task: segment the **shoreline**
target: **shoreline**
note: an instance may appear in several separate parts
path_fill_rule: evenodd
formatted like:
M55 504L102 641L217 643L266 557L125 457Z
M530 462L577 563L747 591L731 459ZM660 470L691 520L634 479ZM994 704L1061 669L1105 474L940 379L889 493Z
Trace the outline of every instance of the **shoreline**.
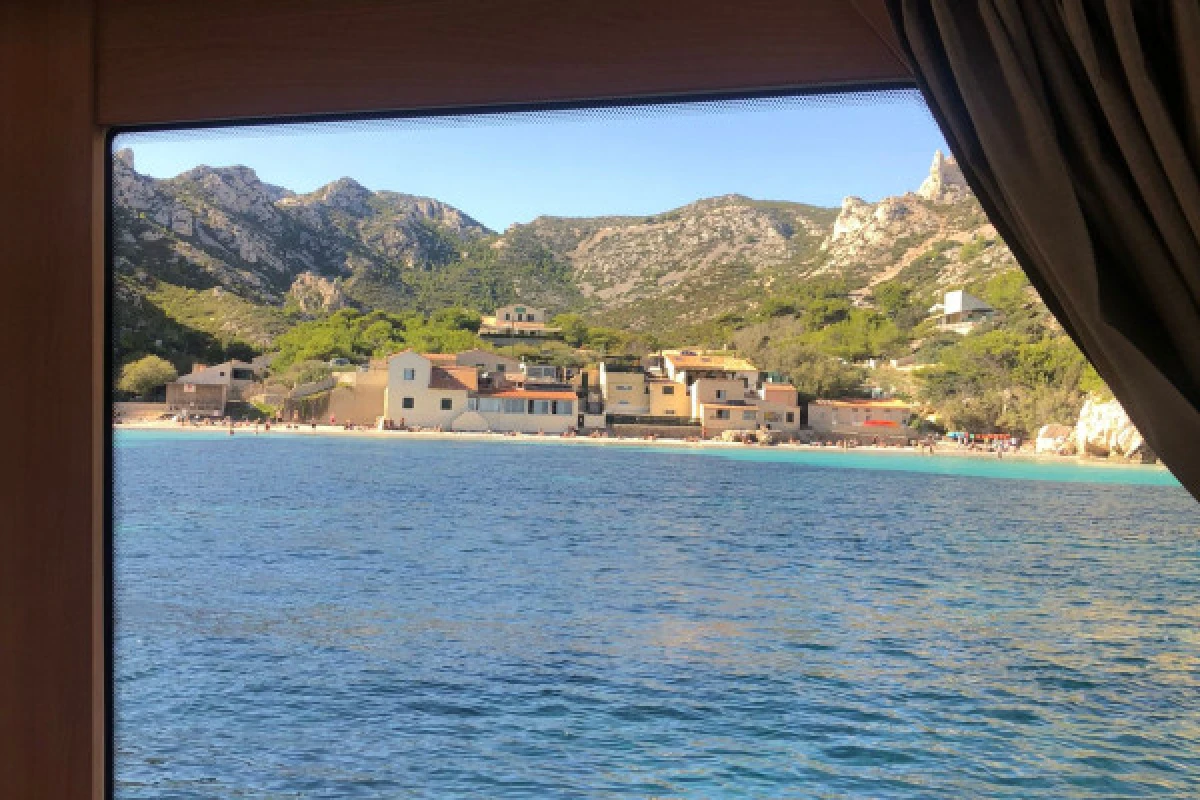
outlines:
M261 429L256 433L252 426L234 427L235 435L264 436L327 436L401 439L406 440L484 442L504 441L540 444L584 444L604 446L653 447L677 449L774 450L785 452L830 453L848 454L861 453L962 458L995 461L1015 460L1020 462L1128 469L1132 468L1168 471L1161 463L1145 464L1106 459L1027 452L1009 452L999 459L994 452L969 450L955 446L939 446L933 454L924 453L920 447L861 445L849 448L792 443L772 445L751 445L713 440L689 441L678 439L654 439L549 435L438 431L394 431L374 429L346 429L340 426L318 424L315 428L308 426L291 429L274 426L269 432ZM114 433L122 431L174 431L186 433L224 433L229 429L223 425L204 426L184 425L174 422L151 421L147 422L125 422L111 426Z

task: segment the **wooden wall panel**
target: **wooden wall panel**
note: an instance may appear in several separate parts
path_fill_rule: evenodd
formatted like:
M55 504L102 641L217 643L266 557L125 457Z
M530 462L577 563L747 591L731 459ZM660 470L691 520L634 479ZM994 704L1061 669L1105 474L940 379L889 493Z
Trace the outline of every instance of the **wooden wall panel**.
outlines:
M12 0L0 4L0 281L0 339L9 362L0 396L0 419L4 420L0 498L0 798L79 800L92 797L102 769L101 588L99 436L102 430L95 367L100 348L96 322L99 188L96 172L100 150L93 126L92 18L89 0Z
M238 118L789 87L910 81L879 0L587 0L254 0L164 3L159 0L101 0L98 36L97 118L104 124L120 125Z

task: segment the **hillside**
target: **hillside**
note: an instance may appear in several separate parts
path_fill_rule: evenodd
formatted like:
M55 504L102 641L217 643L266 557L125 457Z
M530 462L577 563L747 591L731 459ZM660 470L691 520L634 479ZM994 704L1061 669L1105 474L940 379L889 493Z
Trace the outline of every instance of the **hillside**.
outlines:
M849 196L838 209L730 195L705 199L650 217L540 218L496 234L458 209L431 198L368 189L346 177L303 196L263 182L248 167L197 167L171 179L157 180L137 173L129 150L114 159L114 253L118 346L120 354L176 348L177 359L224 347L263 348L290 322L346 306L395 312L432 310L456 304L480 310L518 299L559 312L574 311L611 326L663 336L700 329L714 320L750 319L779 295L814 279L840 281L855 304L869 304L873 287L898 281L926 300L946 286L976 284L1014 267L1012 257L985 218L953 162L936 155L929 176L917 191L871 203Z

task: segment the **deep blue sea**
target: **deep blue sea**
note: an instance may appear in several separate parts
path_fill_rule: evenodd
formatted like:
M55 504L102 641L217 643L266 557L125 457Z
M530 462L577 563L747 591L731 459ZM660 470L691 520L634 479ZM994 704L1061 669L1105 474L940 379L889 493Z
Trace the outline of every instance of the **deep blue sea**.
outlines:
M1200 797L1200 506L1162 470L768 449L696 450L516 442L459 442L238 433L121 432L116 435L115 612L116 797L123 798L735 798L1083 798Z

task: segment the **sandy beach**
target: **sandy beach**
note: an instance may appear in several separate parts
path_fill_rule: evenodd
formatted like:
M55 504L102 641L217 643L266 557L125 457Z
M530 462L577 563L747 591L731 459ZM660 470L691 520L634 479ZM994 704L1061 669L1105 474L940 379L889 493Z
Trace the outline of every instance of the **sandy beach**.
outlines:
M254 425L240 424L233 429L236 436L334 436L338 437L389 438L400 440L487 441L513 441L536 444L562 444L627 447L658 447L672 449L732 449L763 448L787 451L913 455L927 455L921 447L860 445L848 448L810 444L788 443L773 445L752 445L714 440L689 441L677 439L657 439L547 435L435 431L400 431L357 428L347 429L339 425L300 425L292 429L274 424L269 431L260 426L256 432ZM1003 459L1058 464L1077 464L1100 467L1109 466L1122 468L1137 467L1166 470L1161 464L1146 465L1124 461L1040 453L1023 449L1003 453ZM134 421L113 425L114 431L131 430L155 430L202 433L224 433L229 429L223 425L184 425L171 421ZM995 460L999 457L993 452L972 450L949 443L938 443L934 456Z

